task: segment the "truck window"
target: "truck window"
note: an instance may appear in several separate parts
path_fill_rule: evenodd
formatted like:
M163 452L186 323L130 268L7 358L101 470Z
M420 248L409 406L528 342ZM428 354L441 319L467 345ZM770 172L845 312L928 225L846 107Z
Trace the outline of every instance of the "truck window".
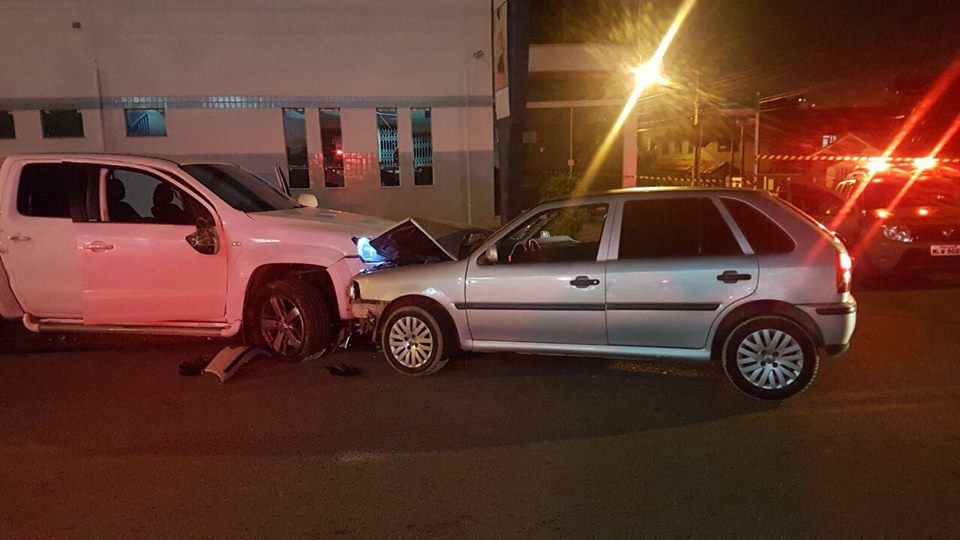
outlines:
M17 212L24 216L33 217L73 219L75 221L86 221L92 216L96 216L95 207L88 196L96 179L94 169L82 165L66 163L34 163L25 165L21 171L17 194Z
M208 211L192 197L176 187L148 173L132 169L110 169L106 176L106 195L107 205L106 220L112 223L149 223L169 225L194 225L201 216L212 223L212 219Z

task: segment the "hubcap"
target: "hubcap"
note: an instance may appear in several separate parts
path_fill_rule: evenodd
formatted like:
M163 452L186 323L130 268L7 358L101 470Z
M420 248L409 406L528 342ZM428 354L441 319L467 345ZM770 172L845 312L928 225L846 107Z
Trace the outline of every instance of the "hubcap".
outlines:
M299 307L290 299L279 295L270 296L268 303L264 306L260 318L260 324L261 332L265 341L272 350L278 354L285 355L291 352L296 352L302 346L305 332L305 324Z
M418 318L411 316L404 316L395 321L389 332L389 344L393 357L403 366L414 369L424 366L430 358L434 345L433 335L425 322Z
M753 332L742 340L737 351L737 365L742 376L754 386L767 390L782 389L794 383L801 373L804 361L802 348L795 338L786 332L774 329L764 329Z

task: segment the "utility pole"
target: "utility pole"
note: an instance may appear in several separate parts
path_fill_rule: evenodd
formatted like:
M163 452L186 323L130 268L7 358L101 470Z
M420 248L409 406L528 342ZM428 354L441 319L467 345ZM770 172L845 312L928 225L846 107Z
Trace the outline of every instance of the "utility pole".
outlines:
M754 153L753 176L753 182L755 188L759 185L759 170L760 140L760 110L761 104L760 93L757 91L755 101L754 138Z
M734 131L736 123L734 126L730 126L729 133L729 151L730 151L727 169L727 173L725 177L725 186L730 186L735 158L735 133ZM736 120L737 124L739 124L739 120Z
M700 76L698 75L695 97L694 118L694 126L697 131L697 141L694 153L694 161L692 171L692 180L697 181L700 176L700 168L703 132L700 115L701 103Z
M739 134L740 162L740 172L741 184L742 186L745 175L745 159L746 151L744 143L745 128L744 121L741 117L740 119L738 119L739 130Z
M573 107L569 107L569 148L567 164L568 166L568 175L571 179L573 176L575 162L573 156L574 146L574 111Z

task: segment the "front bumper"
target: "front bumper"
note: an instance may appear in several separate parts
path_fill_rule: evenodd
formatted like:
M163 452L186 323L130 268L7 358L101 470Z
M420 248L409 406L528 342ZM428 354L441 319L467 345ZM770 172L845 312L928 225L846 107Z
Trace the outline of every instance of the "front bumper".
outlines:
M873 241L860 256L866 258L869 267L883 274L911 274L918 275L941 272L960 272L960 256L930 256L930 249L932 245L943 244L955 244L960 242L956 241L904 243L878 238Z

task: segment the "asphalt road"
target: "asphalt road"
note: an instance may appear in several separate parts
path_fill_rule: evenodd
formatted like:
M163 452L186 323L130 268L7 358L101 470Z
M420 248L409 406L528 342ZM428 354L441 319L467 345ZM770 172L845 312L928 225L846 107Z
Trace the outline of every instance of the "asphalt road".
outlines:
M960 529L960 289L860 292L860 323L850 352L823 364L813 387L796 399L775 405L740 396L712 369L582 359L479 355L453 362L437 376L419 379L397 375L370 349L360 347L303 365L256 361L223 385L212 376L184 377L176 373L179 362L218 351L221 344L214 341L37 336L7 327L0 346L0 538L97 537L252 537L745 538L957 538ZM343 362L361 368L362 377L333 377L324 367Z

